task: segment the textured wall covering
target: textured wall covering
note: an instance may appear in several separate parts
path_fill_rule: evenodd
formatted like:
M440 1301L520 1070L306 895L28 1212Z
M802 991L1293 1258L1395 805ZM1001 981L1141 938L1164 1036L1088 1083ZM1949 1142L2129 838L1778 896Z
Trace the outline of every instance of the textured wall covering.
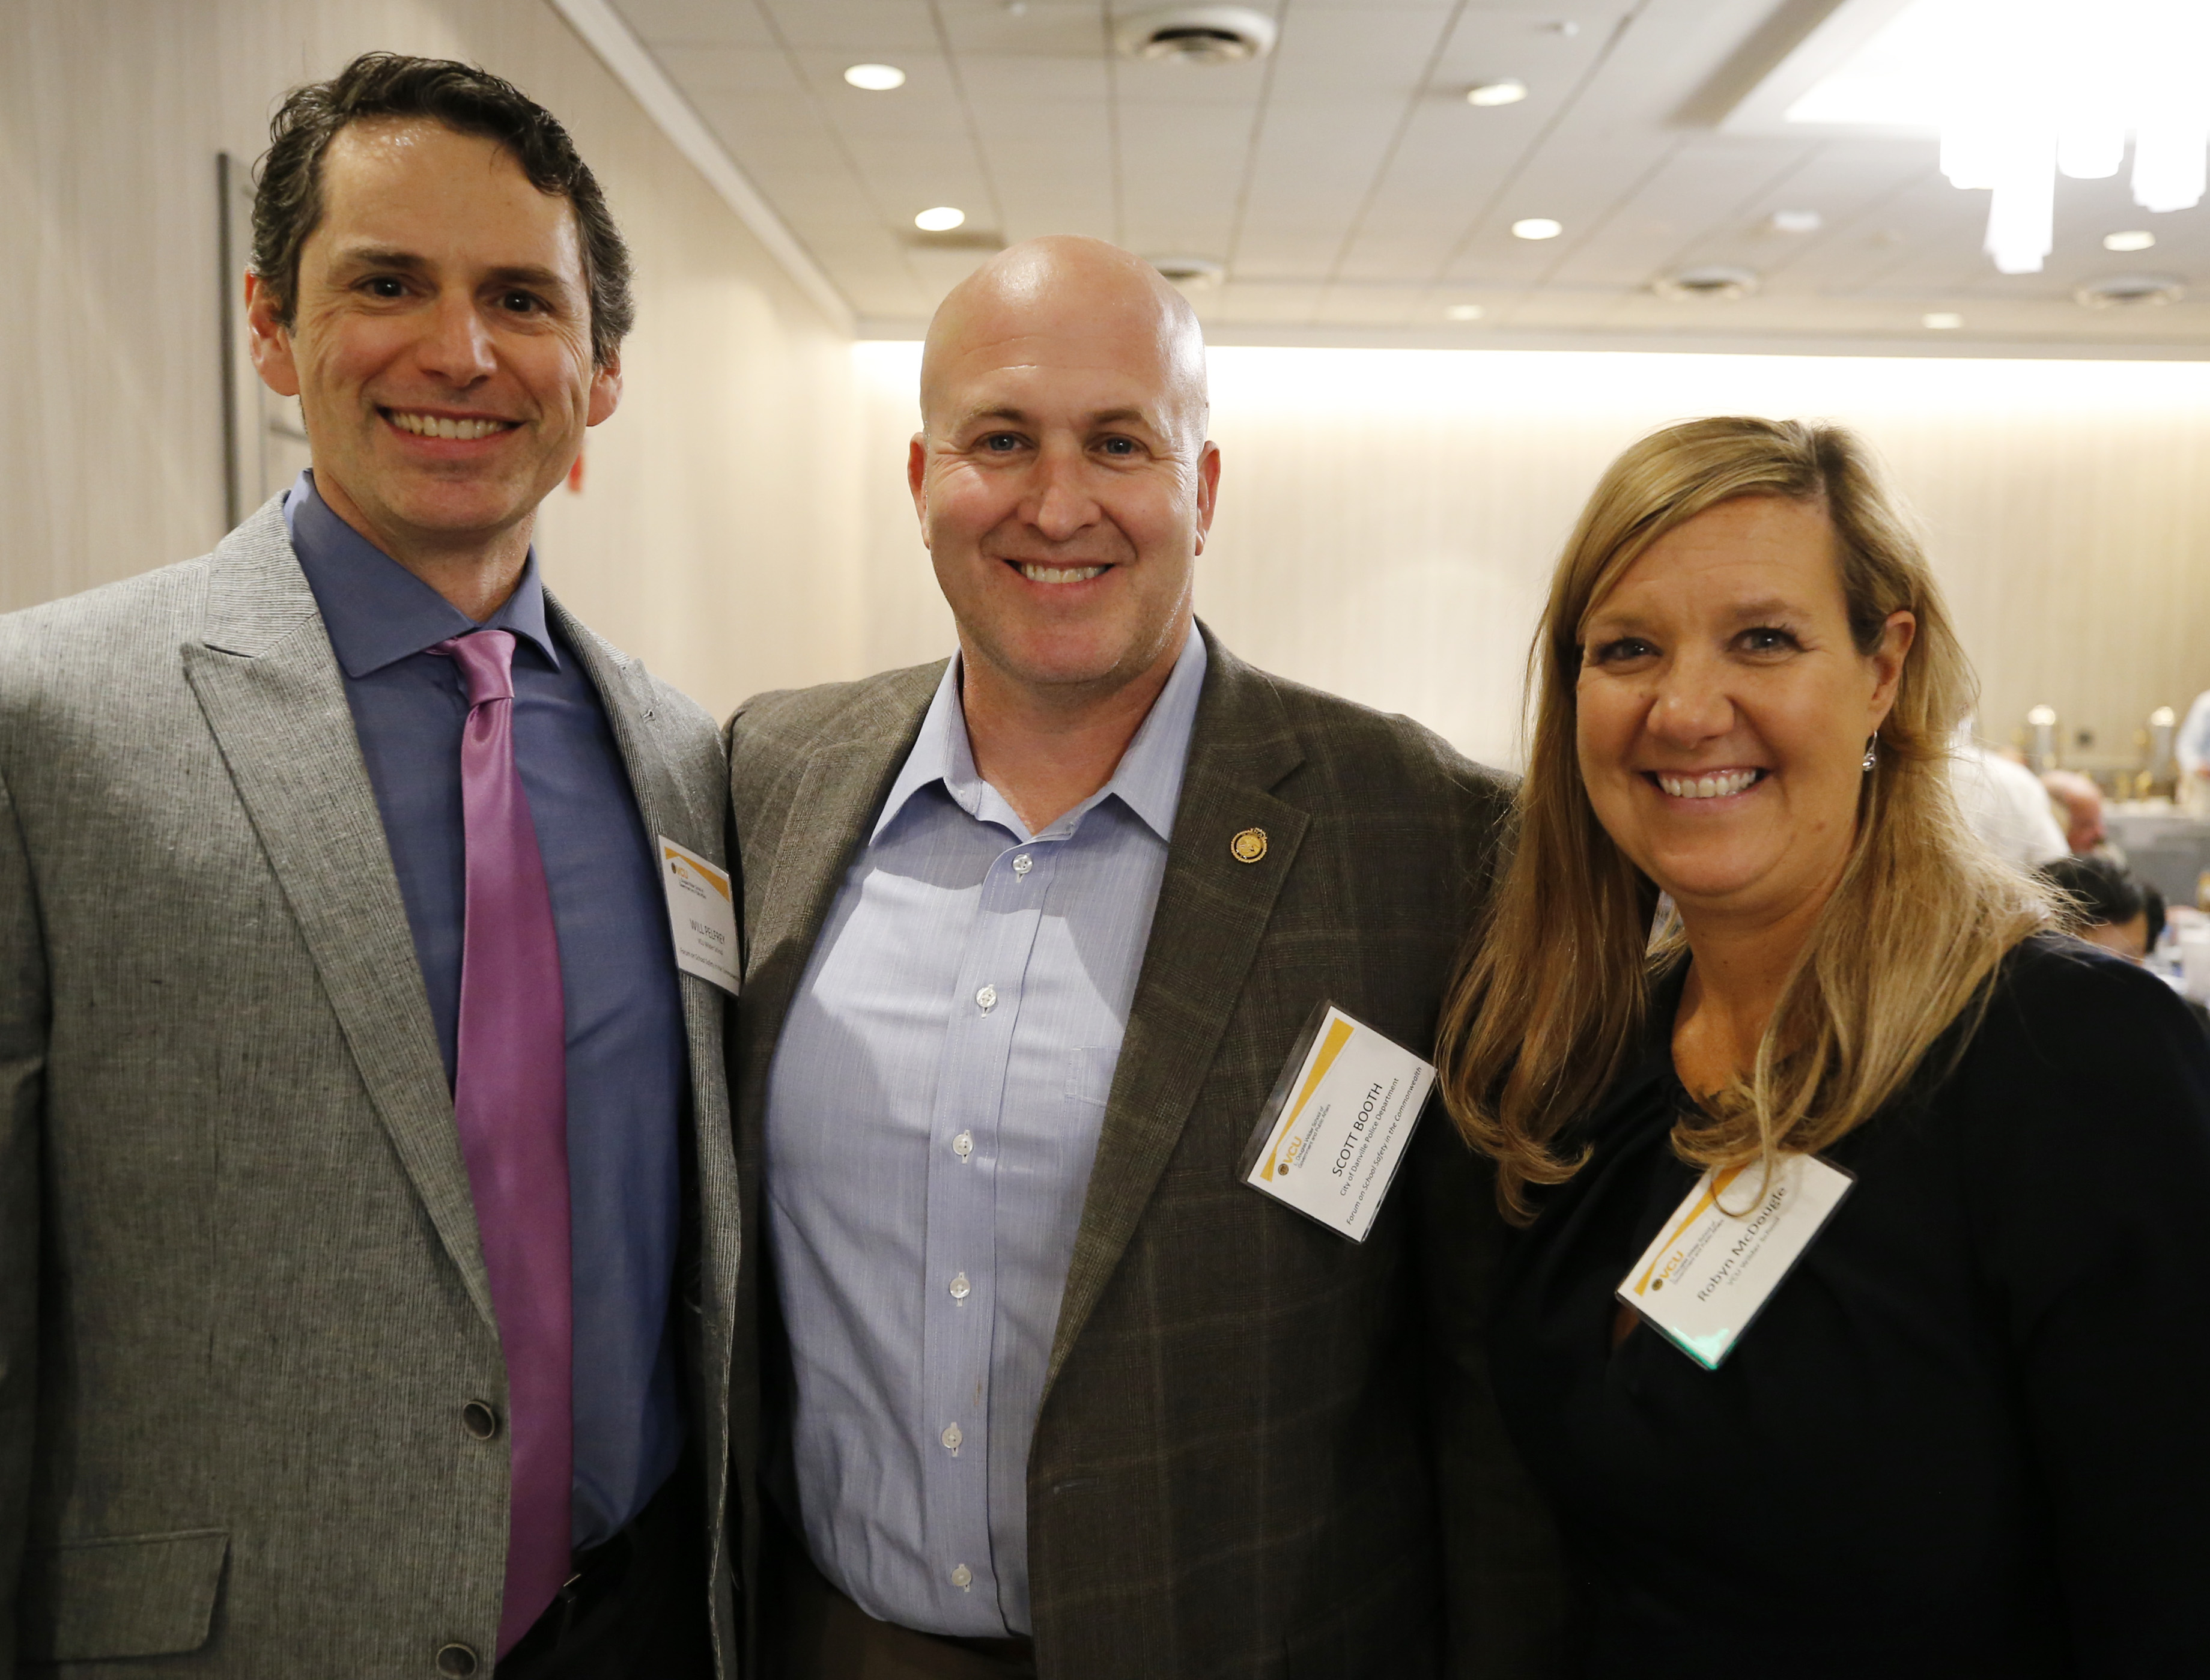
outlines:
M207 550L222 532L223 491L219 288L238 281L218 273L216 154L258 156L271 105L288 86L333 70L371 45L474 59L518 82L562 116L598 172L637 257L639 323L626 348L623 409L590 437L583 493L555 492L540 529L549 581L586 620L719 712L755 688L856 673L853 414L847 345L543 0L9 0L0 76L0 610L34 603Z
M1221 512L1199 577L1199 608L1239 653L1265 667L1422 718L1477 757L1510 762L1527 643L1557 551L1603 466L1636 435L1674 419L1724 412L1833 419L1869 437L1919 517L1984 682L1984 733L2006 740L2028 706L2045 701L2098 739L2088 758L2130 756L2134 730L2154 704L2184 705L2210 676L2210 367L2176 364L1241 348L1212 350L1213 432L1224 451ZM869 342L854 351L864 388L869 663L893 663L941 653L949 644L902 485L918 346Z

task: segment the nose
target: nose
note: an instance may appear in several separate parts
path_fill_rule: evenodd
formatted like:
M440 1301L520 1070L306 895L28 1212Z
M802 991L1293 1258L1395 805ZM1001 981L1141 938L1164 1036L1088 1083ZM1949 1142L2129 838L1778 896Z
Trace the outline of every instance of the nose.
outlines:
M1728 733L1735 726L1734 705L1727 692L1719 662L1688 653L1670 660L1660 675L1645 726L1651 734L1671 746L1689 749Z
M1055 543L1067 541L1099 520L1102 512L1084 481L1085 464L1077 450L1054 445L1040 451L1030 492L1020 511L1021 517L1047 540Z
M418 352L422 370L456 389L464 389L493 374L496 366L490 333L472 297L456 292L441 293L428 317Z

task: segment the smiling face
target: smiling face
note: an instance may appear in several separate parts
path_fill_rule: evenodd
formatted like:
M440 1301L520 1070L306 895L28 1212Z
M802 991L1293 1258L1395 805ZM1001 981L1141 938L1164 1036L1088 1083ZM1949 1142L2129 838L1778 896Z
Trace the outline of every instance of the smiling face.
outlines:
M968 664L1039 699L1108 694L1173 662L1191 621L1193 565L1212 514L1219 455L1204 438L1203 353L1186 305L1135 258L1093 240L1050 239L1011 251L953 294L933 326L923 378L924 432L911 444L909 477L935 571L957 619Z
M1907 611L1890 614L1875 653L1862 654L1852 639L1830 524L1822 505L1755 496L1720 503L1651 544L1587 616L1576 693L1577 746L1581 773L1597 816L1618 847L1693 919L1700 911L1774 919L1822 903L1843 870L1855 833L1865 746L1891 707L1916 622Z
M300 396L319 489L335 510L395 557L481 547L522 528L577 456L585 428L612 414L619 393L619 366L593 367L589 299L575 215L565 199L538 191L502 145L426 119L355 123L333 137L321 161L322 218L302 247L292 325L281 324L275 295L256 279L248 282L255 362L273 390Z

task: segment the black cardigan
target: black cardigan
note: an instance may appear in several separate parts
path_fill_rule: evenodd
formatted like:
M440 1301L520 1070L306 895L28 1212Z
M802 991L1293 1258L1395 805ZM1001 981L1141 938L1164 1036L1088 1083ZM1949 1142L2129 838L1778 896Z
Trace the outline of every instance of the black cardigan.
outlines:
M1645 1053L1581 1127L1596 1156L1512 1242L1492 1330L1492 1355L1507 1421L1561 1520L1583 1612L1574 1618L1577 1671L1603 1677L1710 1676L1743 1664L1784 1677L2210 1675L2210 1042L2164 982L2077 941L2044 935L2013 952L1953 1073L1935 1056L1914 1091L1829 1151L1858 1182L1718 1371L1702 1369L1645 1324L1613 1351L1614 1289L1697 1177L1667 1146L1682 1093L1669 1052L1681 976L1658 988Z

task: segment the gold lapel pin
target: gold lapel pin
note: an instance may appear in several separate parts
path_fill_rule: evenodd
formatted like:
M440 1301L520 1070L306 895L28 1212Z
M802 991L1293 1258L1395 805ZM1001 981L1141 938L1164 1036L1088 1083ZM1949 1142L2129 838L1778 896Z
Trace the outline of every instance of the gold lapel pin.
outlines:
M1267 850L1267 837L1265 830L1254 827L1240 831L1232 839L1230 844L1231 856L1242 864L1254 864L1264 859Z

